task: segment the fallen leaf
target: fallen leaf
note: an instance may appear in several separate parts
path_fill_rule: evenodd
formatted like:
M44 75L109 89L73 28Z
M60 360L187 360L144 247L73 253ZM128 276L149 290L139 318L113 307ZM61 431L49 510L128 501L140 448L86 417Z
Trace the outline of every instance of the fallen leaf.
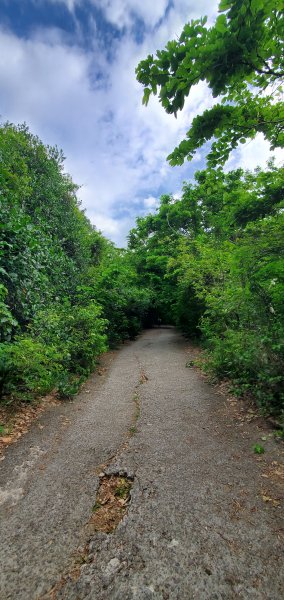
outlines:
M8 443L12 440L12 436L4 436L0 438L3 443Z

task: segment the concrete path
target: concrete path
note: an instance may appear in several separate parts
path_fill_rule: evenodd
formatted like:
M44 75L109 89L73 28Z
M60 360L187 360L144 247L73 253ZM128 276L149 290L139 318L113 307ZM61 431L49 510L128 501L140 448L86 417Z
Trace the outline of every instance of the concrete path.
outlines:
M206 383L196 370L184 366L192 357L187 351L187 344L174 329L162 329L145 332L137 341L122 348L114 358L106 376L98 381L98 375L91 379L76 401L48 411L25 437L7 451L6 459L1 463L1 542L0 549L1 575L0 599L33 600L39 598L56 598L60 600L190 600L226 599L280 600L283 591L281 531L282 526L278 478L273 476L279 465L280 446L268 435L265 454L257 458L252 451L253 443L259 442L261 431L258 424L239 419L231 406ZM74 578L67 576L73 553L85 540L87 523L94 503L102 463L108 463L107 473L126 472L134 476L131 502L127 515L112 534L96 533L88 539L88 560ZM133 422L138 400L141 411L136 432L129 440L126 435ZM65 577L55 593L48 592L65 572Z

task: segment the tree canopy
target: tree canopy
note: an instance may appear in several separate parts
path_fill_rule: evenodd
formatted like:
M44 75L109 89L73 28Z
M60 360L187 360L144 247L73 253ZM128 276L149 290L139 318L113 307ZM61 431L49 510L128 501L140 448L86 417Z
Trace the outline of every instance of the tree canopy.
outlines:
M253 395L264 410L278 413L284 410L284 346L283 342L284 324L283 298L284 288L284 259L283 170L270 163L266 171L256 170L251 172L240 169L225 173L221 169L196 171L194 183L184 183L181 199L176 199L169 195L162 196L160 205L155 214L138 219L136 227L129 234L129 244L142 284L151 288L156 310L166 322L171 322L179 326L187 336L201 336L207 351L207 368L220 378L229 378L236 394L247 392Z
M138 81L144 85L143 103L147 105L151 94L159 94L159 99L166 112L175 114L184 107L185 100L192 88L202 81L206 82L213 96L212 107L193 119L186 137L167 158L171 165L181 165L186 157L190 161L198 148L213 139L211 150L208 155L208 163L212 166L223 163L239 142L243 143L252 138L260 131L270 143L271 149L284 146L284 110L281 85L284 75L283 41L284 21L283 0L221 0L219 7L220 14L212 27L208 27L206 16L186 24L178 40L169 41L164 50L158 50L155 57L150 55L139 63L136 72Z

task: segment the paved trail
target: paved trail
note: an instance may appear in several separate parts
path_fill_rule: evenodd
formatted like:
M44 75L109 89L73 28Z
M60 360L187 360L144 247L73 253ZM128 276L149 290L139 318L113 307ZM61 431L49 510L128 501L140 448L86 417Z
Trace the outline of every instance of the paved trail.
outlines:
M85 529L94 502L102 463L108 462L108 472L126 471L134 476L131 504L127 515L113 534L95 533L89 543L89 564L85 564L75 582L69 577L56 594L57 600L191 600L226 599L280 600L284 582L281 576L281 510L272 497L265 502L262 497L270 491L271 480L261 477L280 450L270 439L267 453L258 459L252 454L251 445L260 439L257 424L243 424L237 420L231 407L192 369L184 367L191 357L186 351L186 342L172 328L146 331L137 341L124 347L116 354L104 378L92 377L75 402L48 410L25 437L8 450L1 467L0 493L1 527L0 563L1 567L0 597L4 600L32 600L51 597L48 592L71 563L72 552L84 541ZM133 419L138 394L141 410L136 433L123 446ZM273 482L273 493L277 493L277 482Z

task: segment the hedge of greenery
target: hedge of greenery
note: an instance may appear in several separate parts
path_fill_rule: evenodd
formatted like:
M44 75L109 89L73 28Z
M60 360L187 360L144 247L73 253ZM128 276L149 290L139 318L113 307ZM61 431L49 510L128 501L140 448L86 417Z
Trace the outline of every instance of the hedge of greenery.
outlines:
M117 249L94 228L80 208L76 195L77 187L63 170L64 157L58 149L47 147L24 126L17 127L6 123L0 129L0 188L1 192L0 221L1 232L0 243L0 389L2 401L30 400L55 388L63 395L75 393L81 382L93 369L99 356L109 345L136 335L140 328L150 300L149 291L140 289L136 272L127 259L124 251Z
M284 171L271 163L265 171L258 169L253 173L239 169L225 174L221 169L196 172L194 184L185 184L181 199L177 200L170 196L163 196L157 213L138 220L136 228L131 231L129 241L136 263L136 267L145 286L150 287L159 304L158 309L167 321L176 323L189 336L201 336L203 344L207 350L207 369L219 377L230 379L235 393L241 394L249 392L264 411L279 414L283 412L284 396L284 227L283 194Z

